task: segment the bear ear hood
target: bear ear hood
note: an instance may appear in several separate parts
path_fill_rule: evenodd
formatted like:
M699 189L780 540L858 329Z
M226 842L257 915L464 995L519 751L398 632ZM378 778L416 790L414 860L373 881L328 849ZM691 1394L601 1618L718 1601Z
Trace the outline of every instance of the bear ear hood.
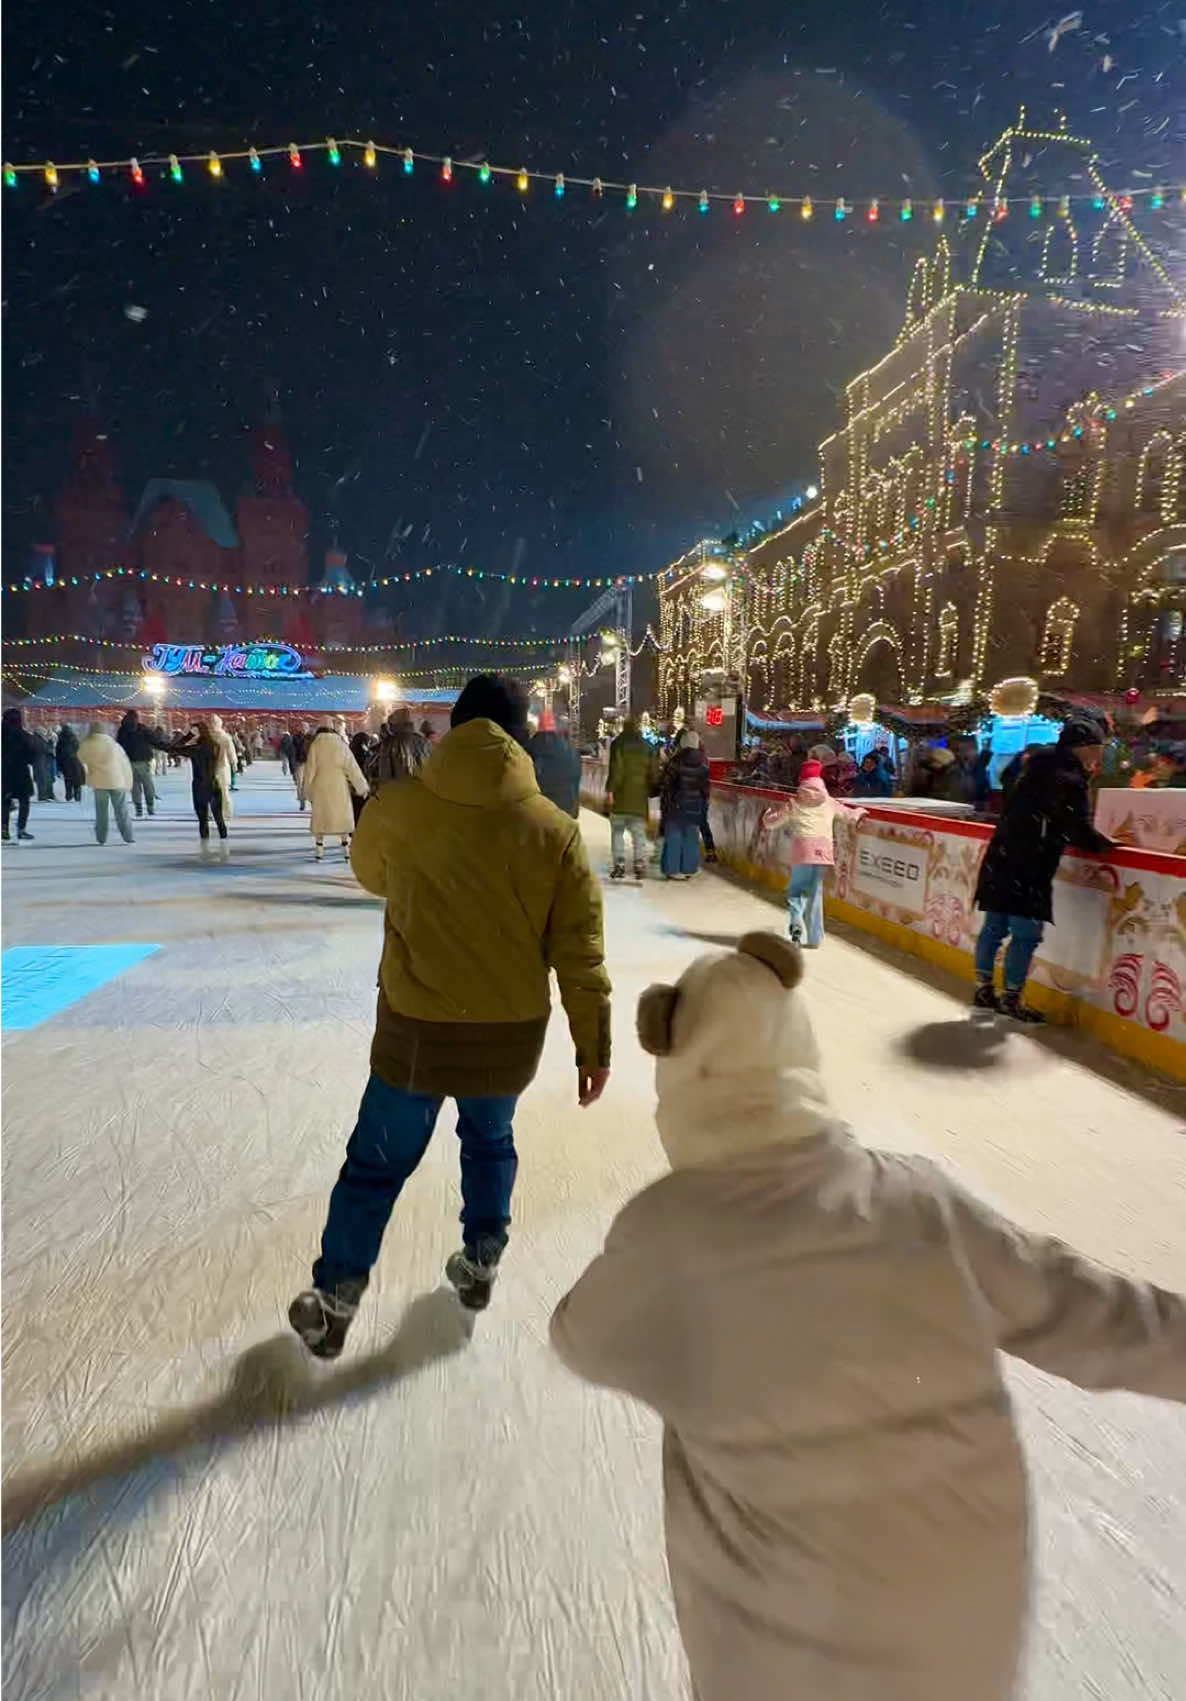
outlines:
M819 1054L801 988L804 963L800 949L775 933L756 932L743 935L735 951L702 956L689 967L676 986L655 985L640 997L637 1020L640 1043L656 1059L659 1134L673 1167L719 1162L760 1146L810 1137L832 1123L819 1071Z

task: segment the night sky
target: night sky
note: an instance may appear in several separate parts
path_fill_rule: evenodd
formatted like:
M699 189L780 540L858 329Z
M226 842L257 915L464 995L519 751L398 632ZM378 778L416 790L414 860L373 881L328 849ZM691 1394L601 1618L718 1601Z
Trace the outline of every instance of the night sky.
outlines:
M409 181L391 159L373 177L347 152L338 172L314 154L299 177L276 161L258 181L233 164L220 185L194 166L181 189L152 174L144 194L119 180L45 196L34 180L5 195L4 503L6 571L20 570L67 464L70 422L88 383L97 390L132 500L149 475L213 476L231 505L245 477L244 434L276 384L313 526L311 561L317 565L335 519L356 577L448 561L539 574L651 571L700 535L768 516L815 476L814 444L838 423L842 385L887 348L899 326L911 260L934 240L930 225L803 224L785 211L669 215L572 190L560 205L539 185L524 204L509 183L441 185L423 165ZM1058 106L1095 139L1112 182L1144 170L1177 185L1186 179L1186 7L1096 6L1050 43L1058 17L1026 5L873 7L697 0L660 9L570 4L274 7L130 3L53 12L24 1L6 8L4 158L74 160L355 135L505 164L715 190L926 197L975 188L975 158L1026 101L1032 119L1052 120ZM405 594L405 630L558 631L585 601L453 587L445 605L435 584Z

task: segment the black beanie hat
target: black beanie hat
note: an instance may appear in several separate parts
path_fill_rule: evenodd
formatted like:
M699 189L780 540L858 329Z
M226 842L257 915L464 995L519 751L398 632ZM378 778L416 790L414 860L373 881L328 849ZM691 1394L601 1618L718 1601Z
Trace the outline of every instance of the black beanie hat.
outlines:
M452 709L450 723L453 728L479 718L490 719L520 742L525 741L527 734L527 701L521 689L512 679L492 674L478 674L467 682Z
M1063 747L1076 747L1101 745L1107 742L1108 733L1101 721L1089 712L1081 712L1072 715L1064 722L1059 733L1058 744Z

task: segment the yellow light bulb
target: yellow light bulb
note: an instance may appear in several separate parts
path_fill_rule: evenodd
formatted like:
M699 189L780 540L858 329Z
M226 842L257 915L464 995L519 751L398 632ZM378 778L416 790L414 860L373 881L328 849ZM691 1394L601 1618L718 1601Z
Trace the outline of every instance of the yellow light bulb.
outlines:
M526 193L529 187L529 176L526 169L521 168L518 173L516 183L519 192Z
M217 153L212 151L209 156L208 161L208 168L212 177L219 178L222 176L222 163Z
M670 211L674 206L674 195L672 190L669 186L664 192L662 198L662 207L664 211Z
M364 163L367 168L373 169L376 165L377 156L375 146L373 142L368 142L364 152Z
M813 215L814 208L811 198L808 196L803 199L801 204L800 211L802 219L809 220Z

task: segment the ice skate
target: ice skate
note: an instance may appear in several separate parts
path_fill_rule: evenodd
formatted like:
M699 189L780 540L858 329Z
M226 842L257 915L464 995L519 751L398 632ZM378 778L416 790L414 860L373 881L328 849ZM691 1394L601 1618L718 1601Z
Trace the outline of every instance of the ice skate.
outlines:
M324 859L324 844L319 840L315 842L315 861L320 862Z
M978 1011L996 1013L999 1007L995 991L991 982L986 982L977 986L972 1003L973 1010Z
M636 863L633 872L633 879L635 883L640 884L644 882L647 876L647 867L645 863Z
M1043 1014L1024 1003L1020 992L1007 990L1001 998L997 1006L1001 1014L1011 1019L1027 1025L1044 1025L1047 1019Z
M21 830L18 835L19 841L26 842L32 842L35 836L26 830Z
M340 1355L351 1323L356 1315L365 1282L352 1281L339 1283L331 1293L314 1287L304 1291L291 1302L288 1315L291 1326L312 1354L323 1359L334 1359Z
M213 848L208 840L201 840L199 856L202 862L209 862L213 860L214 856Z
M497 1273L498 1253L481 1260L476 1254L480 1248L473 1255L468 1247L452 1254L447 1261L445 1269L446 1277L456 1290L461 1307L471 1311L482 1311L488 1306L492 1289Z
M218 860L223 863L227 863L229 859L229 840L225 838L219 840L218 855Z
M610 881L621 882L625 877L626 871L624 863L615 863L610 871Z

